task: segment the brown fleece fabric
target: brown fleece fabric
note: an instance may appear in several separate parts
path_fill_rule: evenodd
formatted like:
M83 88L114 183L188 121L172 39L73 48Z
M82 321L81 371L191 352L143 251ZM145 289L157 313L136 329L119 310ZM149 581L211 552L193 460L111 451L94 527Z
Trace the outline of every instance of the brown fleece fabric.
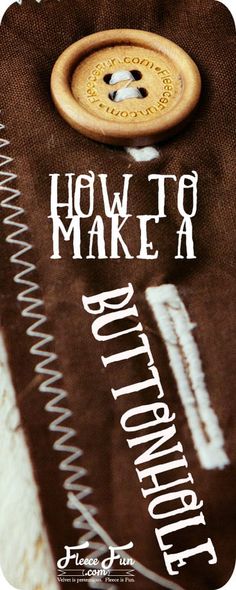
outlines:
M136 304L163 384L165 400L176 417L177 436L183 446L198 498L204 501L203 510L207 525L187 529L175 535L173 552L201 544L210 536L216 549L219 563L209 566L206 553L190 559L177 576L169 578L189 590L211 590L221 587L232 573L235 551L235 515L234 472L235 450L233 329L234 317L233 236L235 227L233 198L235 170L233 136L235 117L234 24L229 11L220 3L213 0L110 0L44 1L40 4L24 0L23 5L10 7L1 26L1 97L2 121L7 128L0 134L11 142L0 151L14 158L8 168L18 176L13 185L22 192L16 203L25 209L23 219L30 229L24 235L34 246L23 257L37 266L28 278L38 282L48 323L40 328L53 335L54 340L44 347L56 352L58 359L53 365L64 375L60 383L68 393L66 403L73 413L66 423L75 429L74 443L85 452L77 462L89 471L80 482L92 486L94 493L86 499L98 508L98 520L118 545L134 541L132 556L154 571L168 577L163 558L154 534L155 523L147 513L148 502L142 497L133 462L137 454L129 450L119 421L123 412L135 404L131 396L115 401L110 390L148 377L145 359L126 361L120 369L103 367L101 357L118 351L121 344L115 341L103 343L96 342L91 332L92 317L83 310L81 297L133 284ZM50 94L50 74L56 59L65 48L83 36L111 28L138 28L165 36L180 45L196 62L201 72L203 88L200 103L192 121L178 136L163 143L159 159L145 163L136 163L125 151L92 142L74 131L56 112ZM193 223L197 258L193 260L176 260L177 230L182 222L176 206L176 186L169 182L167 194L167 218L149 229L149 238L159 250L159 260L120 259L116 260L73 260L70 242L63 245L61 260L50 260L52 249L52 226L50 220L50 173L107 173L111 192L122 187L122 173L133 173L129 196L129 213L152 215L156 213L156 184L147 182L148 173L180 174L198 172L198 211ZM1 224L2 322L16 394L32 460L44 517L55 561L64 555L64 545L77 545L79 533L71 525L77 513L69 509L63 483L67 474L58 468L62 456L52 448L57 436L48 427L54 415L45 411L44 407L50 396L37 391L41 376L35 377L34 366L40 359L29 351L35 340L25 333L33 321L20 315L26 304L17 302L17 294L23 289L13 281L14 274L23 267L9 262L17 247L5 241L13 227ZM212 405L219 419L226 441L225 446L231 465L223 470L206 471L200 466L164 345L145 297L145 288L170 282L176 285L193 322L197 324L194 334L199 348ZM131 253L139 254L139 234L135 220L131 218L124 229L123 236ZM96 180L95 213L104 216L106 240L109 244L109 220L105 218L99 184ZM156 585L136 573L133 587L138 590L151 590ZM124 347L131 348L137 346L137 335L132 333L123 338ZM85 237L92 224L89 218L82 223ZM137 406L145 402L142 390L136 397ZM9 211L3 206L1 213L3 220ZM145 399L155 401L151 390ZM178 476L186 477L186 470L179 470ZM1 191L1 200L8 195Z

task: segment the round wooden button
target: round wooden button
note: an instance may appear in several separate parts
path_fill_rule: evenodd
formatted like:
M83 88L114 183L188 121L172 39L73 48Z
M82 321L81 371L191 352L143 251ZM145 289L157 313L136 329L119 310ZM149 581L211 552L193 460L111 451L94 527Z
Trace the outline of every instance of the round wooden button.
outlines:
M184 50L171 41L156 34L139 30L117 29L95 33L77 41L63 52L54 66L51 78L51 91L54 102L61 116L74 128L89 138L105 143L119 145L142 146L164 139L176 133L188 119L198 102L201 89L201 79L197 66Z

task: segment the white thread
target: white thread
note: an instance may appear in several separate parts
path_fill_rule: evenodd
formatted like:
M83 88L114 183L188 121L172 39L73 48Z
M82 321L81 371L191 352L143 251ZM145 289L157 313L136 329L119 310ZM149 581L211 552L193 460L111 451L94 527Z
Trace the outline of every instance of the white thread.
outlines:
M109 81L109 85L113 85L123 81L129 82L122 88L115 91L111 94L112 99L114 102L118 102L124 100L128 98L142 98L142 95L139 89L131 87L128 85L135 80L135 78L130 70L120 70L113 73ZM151 146L147 146L142 148L129 147L125 148L126 152L138 162L143 162L150 161L159 157L160 153L155 147Z
M119 102L128 99L136 98L139 99L143 98L141 93L139 89L134 87L124 87L115 91L110 95L114 103L115 102Z
M110 94L110 98L115 102L119 102L128 99L134 98L139 99L143 98L141 91L136 87L130 87L130 85L135 79L131 71L120 70L113 73L109 81L109 85L113 85L123 81L128 81L123 88L118 89Z
M90 487L79 483L80 479L86 474L86 470L75 464L82 454L82 450L70 442L76 434L75 430L65 424L73 413L61 403L68 397L67 391L54 385L62 379L62 373L48 366L58 360L57 354L44 349L54 341L53 336L38 329L48 321L46 315L42 312L38 313L38 309L43 307L43 300L38 296L32 296L41 289L36 282L28 279L28 275L36 269L35 265L22 258L32 249L32 245L27 241L19 238L29 230L28 226L19 220L20 216L24 215L24 209L14 204L15 200L20 197L20 192L8 185L18 177L14 174L0 170L0 190L10 194L1 204L3 207L12 211L2 222L14 228L14 231L7 236L6 241L18 248L18 252L10 257L10 262L24 268L21 272L17 271L13 281L22 286L22 291L18 294L17 299L20 303L27 305L21 311L21 316L34 321L26 331L27 335L38 340L30 349L31 354L39 356L42 360L35 365L35 372L45 377L39 388L40 393L52 394L54 398L45 404L45 411L60 415L52 421L49 427L51 431L58 433L59 437L53 445L53 449L69 456L59 464L59 470L71 473L64 481L64 489L75 492L78 499L82 500L92 492ZM88 540L91 548L99 557L107 553L107 547L102 543L95 540L97 536L96 532L90 529L82 514L73 521L73 527L85 531L80 537L78 544ZM10 157L0 154L0 169L13 161ZM86 509L94 515L97 511L94 506L86 505ZM0 149L10 144L8 140L0 139ZM4 125L0 124L0 130L4 129ZM107 590L115 589L107 585ZM89 581L87 586L92 587ZM99 583L96 588L100 588Z
M6 238L6 242L17 247L18 251L10 257L10 262L17 265L17 271L13 281L22 287L16 299L22 304L20 308L22 316L34 322L26 330L26 334L38 341L30 349L30 353L43 359L36 364L34 369L36 373L41 375L46 379L38 385L40 393L50 394L54 397L44 406L47 412L59 414L59 416L50 423L50 430L59 434L59 437L53 445L54 450L68 454L67 458L62 460L59 466L59 470L71 473L65 480L63 484L68 493L68 507L73 509L70 493L73 492L73 499L77 501L77 506L83 507L83 511L80 510L80 516L73 521L73 527L85 531L79 538L78 545L88 541L93 552L88 556L100 558L107 553L107 547L103 542L94 540L99 536L98 529L93 530L90 525L97 510L94 506L82 504L82 500L90 494L92 489L85 485L80 484L79 480L87 473L85 469L75 464L82 454L82 450L70 442L76 434L75 430L64 424L72 415L71 411L62 405L62 401L68 398L67 391L54 385L63 378L62 372L48 367L58 360L57 355L53 352L48 351L48 346L54 341L54 337L40 328L48 321L44 311L38 312L38 308L43 308L45 302L37 295L32 295L40 290L40 286L34 280L29 280L28 276L36 270L36 266L23 258L32 249L32 245L27 240L20 237L29 231L28 226L18 218L25 215L24 208L13 203L20 197L20 191L8 185L17 179L17 174L2 171L1 168L14 161L10 157L0 154L0 190L10 195L0 203L3 208L10 210L10 214L4 218L3 223L15 229ZM109 584L105 586L100 582L95 584L97 589L116 590L115 586ZM0 139L0 148L10 145L9 140ZM179 587L170 586L167 579L166 589L183 590ZM95 588L93 580L87 582L90 588ZM146 568L142 566L143 574L146 578ZM0 124L0 131L4 129L4 125ZM18 271L19 266L23 267L22 271ZM154 572L152 576L158 576Z
M156 287L151 287L146 290L146 297L152 309L154 316L166 345L170 363L176 380L180 397L183 404L195 447L201 464L206 469L222 469L230 463L224 448L224 438L216 415L210 403L209 395L207 390L198 348L192 334L195 324L191 323L189 316L175 286L171 284L167 284Z
M143 162L150 161L159 157L160 153L155 147L151 146L147 146L145 147L140 148L130 147L126 147L125 150L127 153L133 157L135 161L139 162Z
M109 84L112 85L116 84L122 81L134 81L135 79L131 71L127 70L121 70L114 72L111 76L110 81L109 79Z

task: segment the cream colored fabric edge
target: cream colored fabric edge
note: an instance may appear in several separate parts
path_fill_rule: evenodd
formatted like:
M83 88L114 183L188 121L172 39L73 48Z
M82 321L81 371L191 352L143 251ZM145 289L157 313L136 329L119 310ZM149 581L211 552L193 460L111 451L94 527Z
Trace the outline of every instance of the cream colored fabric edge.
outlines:
M0 473L0 562L5 577L10 584L21 590L58 590L58 585L52 557L44 525L28 450L20 420L19 410L16 405L16 398L8 366L6 351L1 332L0 334Z

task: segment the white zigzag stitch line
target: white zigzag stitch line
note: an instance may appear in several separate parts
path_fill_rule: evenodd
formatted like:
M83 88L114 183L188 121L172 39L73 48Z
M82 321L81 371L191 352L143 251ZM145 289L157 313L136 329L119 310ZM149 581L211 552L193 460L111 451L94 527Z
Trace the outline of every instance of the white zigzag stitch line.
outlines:
M17 190L8 185L17 179L17 175L0 170L0 190L11 194L0 204L5 208L13 212L4 218L3 223L15 229L5 238L8 243L20 249L10 257L11 263L22 266L23 270L16 273L13 281L24 288L17 296L18 301L26 307L21 307L21 316L34 321L26 330L27 335L38 340L30 349L30 353L44 359L35 365L35 372L45 377L44 381L39 384L39 392L55 396L45 404L45 410L60 415L50 423L49 429L53 432L59 433L59 438L54 442L53 449L59 452L68 453L68 457L62 460L59 466L60 470L71 473L65 480L64 487L68 492L68 508L80 511L80 516L73 521L74 528L85 531L79 538L79 544L89 541L92 551L89 556L100 560L107 552L107 542L110 538L93 517L98 512L94 506L82 503L82 500L92 492L91 488L77 482L88 472L83 468L74 464L84 453L81 449L68 443L77 434L74 429L63 424L72 416L72 412L60 404L68 397L66 390L53 386L64 377L60 371L47 367L59 359L53 351L43 349L54 341L53 335L38 330L41 326L47 322L46 314L35 312L45 304L40 297L31 295L40 289L39 285L26 277L35 270L36 266L23 258L33 247L28 241L20 239L21 235L29 231L28 225L19 221L19 217L25 214L24 209L13 202L22 194ZM151 571L138 562L133 567L142 575L156 584L169 590L183 590L180 586ZM88 587L100 590L116 590L116 586L94 580L88 581ZM0 168L12 163L13 159L4 155L0 154ZM11 144L8 140L0 139L0 149ZM0 124L0 131L4 129L4 125ZM103 541L95 541L96 537Z
M75 464L84 451L69 443L76 434L74 429L64 424L72 415L72 411L62 406L62 401L67 397L67 393L61 388L55 387L55 383L62 379L62 373L48 367L59 358L55 353L47 351L45 347L52 343L54 339L52 335L38 329L47 322L47 318L43 312L39 313L37 308L42 308L44 304L41 298L32 294L40 290L39 285L26 277L36 269L35 265L22 258L32 249L32 245L27 241L19 238L29 230L27 225L19 221L19 216L24 215L24 209L13 203L20 196L20 192L8 185L16 180L17 176L10 172L6 172L1 169L13 161L10 157L0 154L0 190L10 194L3 202L1 206L12 211L2 222L15 230L7 236L6 241L10 244L16 246L19 250L9 258L12 264L22 265L23 270L15 274L14 282L22 286L23 290L18 294L17 298L20 303L27 306L21 309L22 316L34 322L26 329L27 335L38 340L30 349L31 354L39 356L43 359L35 365L35 373L46 377L39 387L39 392L55 396L44 406L47 412L59 414L57 418L52 421L49 427L51 431L60 434L59 438L54 443L53 448L59 452L68 453L68 457L62 460L59 466L60 470L71 473L65 480L64 487L67 491L76 493L76 497L80 502L91 493L92 489L88 486L77 483L87 473L85 469ZM87 521L82 514L73 521L74 528L85 531L77 543L90 542L90 547L94 552L90 555L100 558L108 551L104 543L96 541L97 533L93 531ZM92 514L96 514L96 508L91 505L86 505L86 509ZM0 139L0 148L8 146L10 142L4 139ZM114 590L114 586L106 586L107 590ZM76 509L68 501L68 508ZM96 583L96 588L103 588L103 586ZM4 125L0 124L0 130L4 129ZM94 586L87 582L91 588Z

